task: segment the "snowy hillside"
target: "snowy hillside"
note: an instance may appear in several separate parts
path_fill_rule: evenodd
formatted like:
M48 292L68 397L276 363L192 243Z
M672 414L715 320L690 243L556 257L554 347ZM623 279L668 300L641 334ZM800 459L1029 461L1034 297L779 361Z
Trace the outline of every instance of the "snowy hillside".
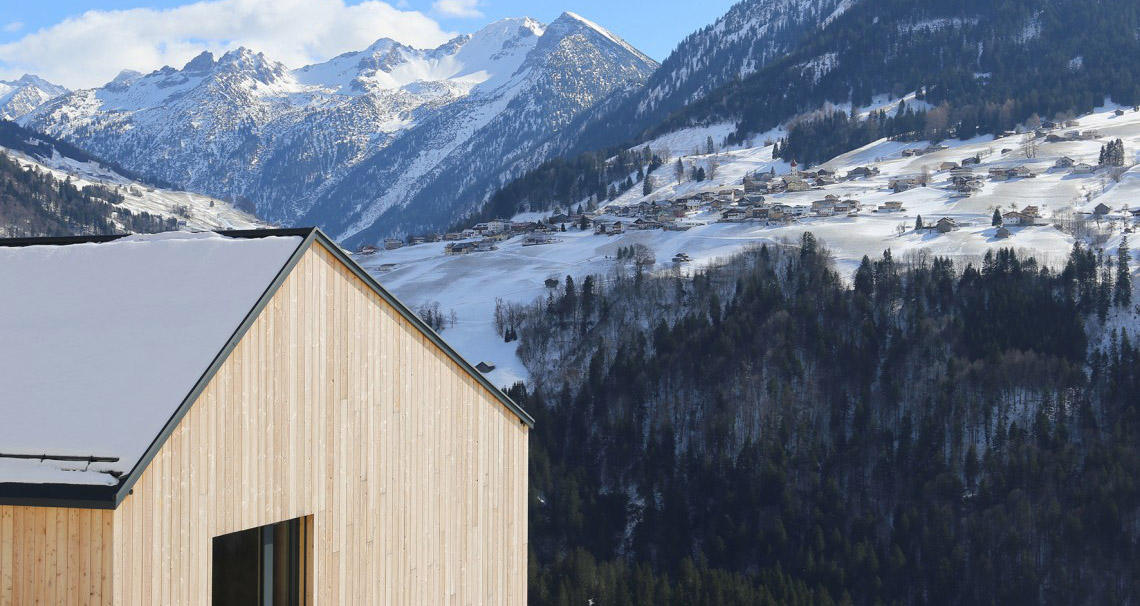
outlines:
M134 213L143 213L175 220L179 229L195 231L208 231L230 229L252 229L266 227L266 223L247 213L236 209L228 202L189 192L165 189L137 182L94 160L80 160L60 154L58 150L53 149L50 157L38 156L0 146L0 153L11 157L21 166L50 174L60 181L70 179L72 184L79 188L90 185L102 186L123 196L123 201L118 205Z
M0 81L0 119L15 120L25 115L49 100L70 92L67 88L49 82L32 74L26 74L16 81Z
M374 240L388 233L446 224L478 202L510 175L543 159L539 143L614 89L643 81L657 64L595 24L568 12L547 27L531 19L505 19L430 50L415 49L384 38L360 52L348 53L321 64L292 69L244 47L217 57L205 52L178 70L169 66L146 75L125 72L102 88L77 91L50 101L20 119L21 124L71 142L135 171L217 197L251 200L261 217L286 223L315 222L341 238L365 232Z
M1053 266L1063 262L1075 240L1074 232L1093 245L1113 251L1134 221L1127 209L1140 207L1140 167L1121 169L1118 182L1107 168L1083 174L1054 166L1064 158L1095 165L1102 145L1118 138L1124 140L1127 166L1135 164L1140 146L1140 112L1111 106L1079 119L1079 125L1054 129L1048 133L1064 140L1073 131L1088 133L1089 139L1036 142L1036 158L1025 158L1023 135L945 142L946 148L915 156L906 150L926 150L929 142L899 143L882 140L840 156L817 168L835 171L841 177L860 166L878 169L878 174L811 188L806 191L765 194L764 206L785 205L804 214L792 220L721 222L723 210L748 206L742 201L719 206L704 202L674 220L680 231L649 229L602 236L570 225L547 236L553 244L523 246L529 235L518 235L494 244L496 250L446 256L444 243L427 243L357 257L390 289L415 308L436 301L445 315L454 310L458 322L442 334L468 359L496 364L489 376L499 386L527 376L511 345L495 335L492 318L496 298L527 303L545 294L545 279L592 274L604 276L623 264L616 260L618 249L638 242L654 250L657 272L689 271L758 243L798 239L809 230L829 247L842 274L848 279L864 255L875 257L887 249L900 259L938 255L976 264L988 249L1011 246ZM684 155L685 171L715 164L715 176L703 182L675 182L675 158L650 175L661 185L647 197L637 186L599 210L594 222L633 224L637 205L647 202L667 203L741 188L745 174L789 174L789 164L771 159L772 147L760 145L766 137L757 137L758 146L732 148L709 155ZM648 143L652 149L680 153L704 146L709 136L724 132L724 125L677 132ZM981 182L981 189L966 198L950 187L952 172L941 165L980 156L980 164L968 167ZM1003 214L1037 205L1040 216L1031 227L1007 218L1008 238L1000 238L991 221L995 208ZM857 200L862 207L855 215L812 216L811 204L831 195L833 200ZM891 182L925 173L931 175L928 184L894 194ZM992 179L991 169L1013 169L1027 168L1036 176ZM953 219L954 228L943 233L935 229L914 229L919 216L930 227L943 218ZM676 264L670 261L681 252L692 260ZM1109 207L1105 215L1092 215L1100 203ZM516 222L536 220L536 216L515 217ZM887 211L896 202L902 210Z

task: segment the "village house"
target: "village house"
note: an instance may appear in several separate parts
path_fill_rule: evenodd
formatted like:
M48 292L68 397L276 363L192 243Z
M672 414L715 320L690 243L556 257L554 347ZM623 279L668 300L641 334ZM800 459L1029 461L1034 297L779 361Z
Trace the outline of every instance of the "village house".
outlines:
M1106 215L1111 212L1111 208L1103 203L1098 203L1093 210L1093 215L1098 216L1102 216Z
M734 207L733 208L729 208L722 211L718 222L738 222L742 221L746 218L747 212L744 208Z
M1066 156L1061 156L1063 157L1058 158L1054 164L1054 167L1060 169L1071 168L1075 165L1075 161L1070 157Z
M1072 166L1071 174L1077 175L1082 174L1091 174L1095 172L1095 167L1089 164L1085 163L1077 163Z
M888 184L888 188L892 190L895 193L900 193L918 187L918 179L914 177L897 177L891 179Z
M476 245L474 242L453 242L445 245L444 249L445 255L456 255L467 254L475 251Z
M1010 230L1003 226L1000 226L995 232L995 237L1001 239L1005 239L1009 238L1012 234Z
M0 603L134 606L224 604L526 604L528 441L532 419L318 229L7 240L0 242L0 259L5 287L22 295L0 299L0 315L21 318L19 329L6 328L0 375L8 408L0 428Z
M443 240L448 241L455 241L463 239L463 234L459 232L449 232L443 235Z
M1004 225L1011 225L1030 226L1035 224L1036 217L1032 216L1020 211L1010 211L1002 214L1003 222Z
M877 167L860 166L853 169L847 173L847 179L864 178L869 178L880 174L880 169Z
M623 223L621 221L609 222L599 221L595 223L595 234L600 235L617 235L623 233L624 231Z
M885 202L878 207L878 211L883 212L897 212L903 209L901 201L894 200L890 200Z
M957 169L959 169L961 165L957 162L947 161L940 164L939 171L951 171Z
M404 246L404 242L397 238L389 238L384 240L384 246L386 250L393 250L401 248Z
M550 234L542 234L536 233L526 235L523 240L522 246L531 246L552 244L558 242L557 238Z
M786 191L791 192L797 192L808 191L811 187L808 182L794 175L785 176Z
M935 223L934 229L941 233L946 233L958 229L956 221L952 218L946 217L942 217Z

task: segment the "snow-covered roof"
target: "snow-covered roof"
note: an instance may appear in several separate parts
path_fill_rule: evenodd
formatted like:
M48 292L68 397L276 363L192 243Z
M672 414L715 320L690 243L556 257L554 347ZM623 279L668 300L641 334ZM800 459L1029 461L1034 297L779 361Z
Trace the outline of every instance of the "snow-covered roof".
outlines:
M99 462L23 459L0 456L0 483L117 485L119 476L132 470L303 241L301 237L280 235L256 238L235 238L212 233L174 233L148 236L131 236L107 242L60 245L0 246L0 390L0 454L96 457L118 460Z

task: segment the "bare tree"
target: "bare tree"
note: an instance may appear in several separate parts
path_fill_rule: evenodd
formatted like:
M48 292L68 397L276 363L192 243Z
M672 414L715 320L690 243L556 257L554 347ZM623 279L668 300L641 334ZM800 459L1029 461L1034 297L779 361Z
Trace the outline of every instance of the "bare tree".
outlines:
M1023 135L1022 142L1022 151L1025 157L1029 159L1037 158L1038 148L1038 143L1034 132L1028 132Z
M632 252L630 257L632 261L637 268L639 272L652 267L656 262L655 256L653 250L649 247L640 243L636 243L632 245Z

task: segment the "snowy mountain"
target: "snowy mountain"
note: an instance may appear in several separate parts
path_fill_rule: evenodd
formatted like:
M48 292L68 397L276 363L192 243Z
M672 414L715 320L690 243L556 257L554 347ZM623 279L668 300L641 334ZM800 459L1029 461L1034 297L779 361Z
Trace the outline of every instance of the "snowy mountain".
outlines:
M158 184L139 181L139 176L64 142L24 129L11 122L0 121L0 156L15 163L8 168L34 172L38 176L69 184L96 202L108 200L116 211L111 213L106 231L116 233L135 231L144 228L148 231L176 229L201 231L224 229L252 229L266 227L265 223L227 202L199 194L162 187ZM59 235L53 232L12 231L9 224L15 217L40 215L46 209L30 207L49 205L41 199L17 195L13 201L20 211L8 206L0 213L0 233L7 235ZM71 233L82 235L93 233L87 225L71 225ZM140 221L139 217L153 217L151 222ZM51 215L60 209L49 209L45 211ZM87 218L101 213L97 208ZM20 193L18 187L6 193ZM69 200L67 204L80 204Z
M49 100L69 92L67 88L57 85L31 74L26 74L19 79L12 81L0 81L0 119L13 120L20 118Z
M506 178L545 159L540 143L614 89L641 84L657 64L602 28L568 12L546 27L531 19L506 19L430 50L416 49L385 39L360 52L348 53L321 64L291 69L247 48L233 50L216 59L206 52L179 69L167 67L145 75L126 72L101 88L77 91L48 102L20 120L22 124L75 143L128 168L197 191L232 200L249 201L263 218L286 223L315 222L341 238L376 239L388 234L443 227L477 203Z
M644 87L629 92L610 102L607 107L584 117L572 135L563 137L567 148L579 151L624 142L657 125L685 106L704 97L721 86L750 75L799 46L805 37L825 27L853 6L859 0L742 0L712 24L687 36L648 79Z

